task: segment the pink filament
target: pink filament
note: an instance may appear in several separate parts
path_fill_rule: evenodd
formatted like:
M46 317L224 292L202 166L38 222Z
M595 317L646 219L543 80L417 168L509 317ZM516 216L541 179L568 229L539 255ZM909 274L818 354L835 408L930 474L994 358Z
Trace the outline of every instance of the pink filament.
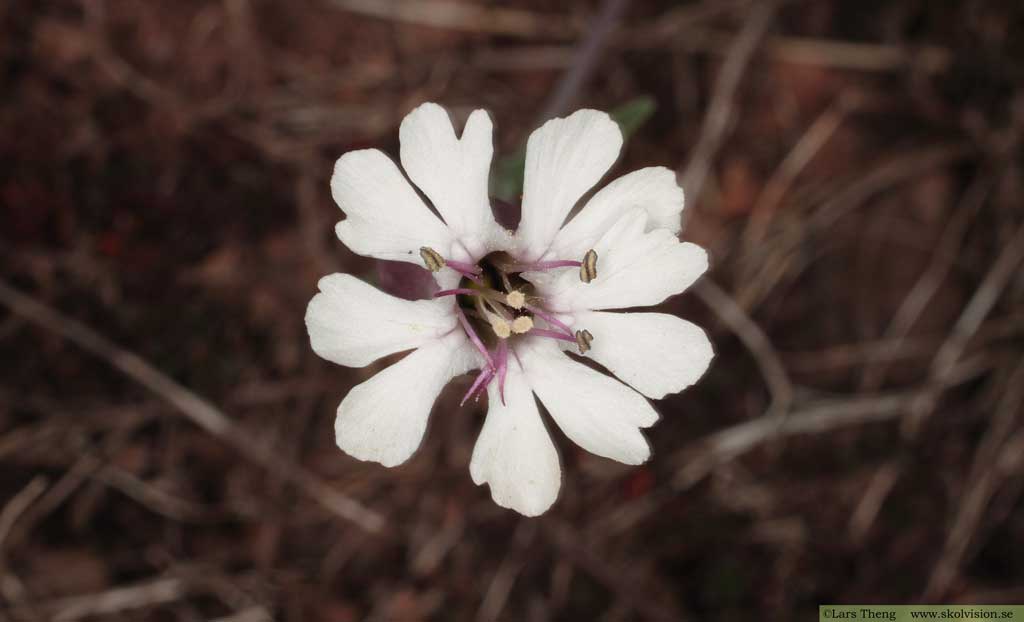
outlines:
M543 319L550 324L564 331L569 336L576 340L570 327L560 321L551 314L531 305L527 305L526 309Z
M451 267L455 270L464 274L473 274L478 275L483 271L477 266L469 263L450 260L445 260L445 265Z
M523 264L518 264L516 267L517 270L525 272L534 271L545 271L551 269L565 267L580 267L583 262L572 260L552 260Z
M495 369L495 365L493 360L483 343L470 324L461 308L457 303L455 306L460 323L471 341L478 350L485 358L492 373Z
M528 334L533 335L552 338L560 340L574 342L576 341L575 337L568 336L558 331L538 328L532 328Z
M479 291L467 288L454 288L456 289L441 290L433 294L434 299L435 298L452 295L480 295Z
M486 386L494 375L494 372L492 368L484 368L477 377L473 384L459 403L460 407L468 400L480 391Z
M463 276L480 285L484 284L483 280L477 275L475 273L465 272L456 268L455 271L463 275Z

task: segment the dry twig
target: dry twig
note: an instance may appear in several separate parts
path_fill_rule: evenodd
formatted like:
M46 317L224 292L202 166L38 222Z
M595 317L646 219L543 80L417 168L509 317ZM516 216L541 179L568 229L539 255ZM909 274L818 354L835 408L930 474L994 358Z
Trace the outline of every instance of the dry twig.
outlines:
M769 416L780 416L788 411L793 400L794 391L792 384L778 355L765 333L733 299L708 277L704 277L695 285L693 290L712 311L738 336L754 357L759 367L772 396L772 403L768 410Z
M733 117L737 90L756 49L770 24L776 8L776 2L767 0L756 4L740 32L734 40L716 81L711 101L702 125L700 136L682 176L682 184L691 202L699 200L704 183L714 160L726 137ZM684 211L684 218L691 213L693 209Z
M176 601L184 597L188 592L186 583L178 578L161 578L132 585L115 588L97 593L67 598L41 605L41 609L52 612L50 619L54 622L71 622L91 617L114 614L125 611L144 608Z
M909 436L915 436L934 408L947 377L952 374L968 343L980 327L1017 271L1024 258L1024 224L1022 224L1001 252L959 317L949 336L940 348L931 365L930 372L935 388L917 398L910 412L903 422L903 432Z
M116 345L89 327L22 293L0 281L0 303L25 319L65 338L94 355L104 360L116 369L172 405L192 421L233 448L246 458L267 468L270 474L293 483L308 496L336 515L350 521L370 532L380 532L384 526L383 518L357 501L339 492L318 476L308 471L298 464L285 459L271 446L241 426L209 402L175 381L137 355Z
M1020 362L1006 382L1006 389L984 437L976 450L969 477L964 481L962 498L953 506L957 509L955 518L949 531L941 557L933 570L922 598L926 601L942 599L947 593L968 553L969 547L979 528L985 510L1002 480L1007 474L1000 466L1000 461L1013 429L1014 422L1024 403L1024 362Z
M979 173L966 191L956 212L944 229L932 255L929 265L907 294L886 329L883 339L888 340L889 347L878 353L876 359L865 360L865 371L861 386L866 391L875 390L883 384L887 368L885 361L894 350L901 346L902 342L940 288L946 277L952 269L958 254L956 250L969 226L984 203L996 181L990 173Z
M600 10L580 45L573 55L572 61L567 71L549 97L540 116L541 122L557 116L567 111L575 98L592 74L597 65L602 50L614 31L628 4L628 0L604 0Z
M580 30L580 25L565 16L541 14L498 6L488 6L444 0L329 0L330 4L341 10L369 17L415 25L474 32L480 32L527 38L570 38Z

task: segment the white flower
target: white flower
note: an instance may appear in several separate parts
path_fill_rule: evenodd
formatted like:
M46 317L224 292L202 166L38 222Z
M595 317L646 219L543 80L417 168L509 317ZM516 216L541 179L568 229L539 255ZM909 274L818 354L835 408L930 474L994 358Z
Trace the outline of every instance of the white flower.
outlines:
M323 358L358 368L386 355L413 349L407 356L351 390L337 410L336 436L339 447L354 457L392 466L405 462L420 445L433 402L450 379L474 369L482 370L463 401L487 390L489 410L469 466L474 483L488 483L495 503L532 517L545 512L556 499L561 481L559 458L533 398L538 397L560 429L577 444L594 454L635 465L649 458L650 448L640 430L653 424L658 416L645 397L660 398L695 383L707 368L714 353L702 329L670 314L607 311L659 303L689 287L708 268L704 250L677 239L684 196L672 171L655 166L624 175L597 192L568 223L564 223L575 204L598 183L618 157L622 142L621 130L607 114L587 109L543 124L528 140L521 222L514 235L496 224L487 193L492 152L492 122L483 110L472 112L459 138L444 108L425 103L406 116L400 128L401 162L409 178L431 202L441 218L434 215L390 159L378 150L351 151L338 160L331 183L334 198L348 218L337 225L338 237L355 252L376 258L411 262L432 270L442 290L431 300L407 301L392 297L344 273L324 277L305 315L313 349ZM573 359L565 350L574 348L617 376L623 383Z

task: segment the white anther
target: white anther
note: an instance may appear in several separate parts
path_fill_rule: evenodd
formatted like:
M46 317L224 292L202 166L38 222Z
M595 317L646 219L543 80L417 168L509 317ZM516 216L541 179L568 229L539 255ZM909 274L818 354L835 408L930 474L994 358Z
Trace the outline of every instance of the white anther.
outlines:
M528 316L521 316L514 319L511 325L512 332L518 334L524 334L531 330L534 326L532 318Z
M514 309L522 309L526 301L525 295L519 290L510 292L506 296L506 304Z
M492 317L490 321L491 328L499 339L506 339L511 335L512 331L510 324L507 321L497 317Z

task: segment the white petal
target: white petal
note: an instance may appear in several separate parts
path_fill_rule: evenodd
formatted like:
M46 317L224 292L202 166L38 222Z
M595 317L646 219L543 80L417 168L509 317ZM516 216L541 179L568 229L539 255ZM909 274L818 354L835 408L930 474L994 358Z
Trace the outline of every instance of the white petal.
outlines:
M453 236L443 222L430 212L391 159L378 150L361 150L347 153L337 160L331 182L332 196L347 218L336 225L337 236L355 253L380 259L404 261L423 265L418 249L424 246L433 248L446 257L451 257Z
M649 397L659 399L670 393L678 392L693 384L705 373L713 356L712 346L703 330L694 324L672 315L656 313L625 313L585 312L577 314L574 326L588 329L593 336L592 346L585 356L598 362L622 380Z
M650 456L649 445L640 430L653 424L659 417L645 398L620 382L571 359L549 340L532 337L516 347L531 387L559 426L569 438L589 452L627 464L640 464Z
M315 295L308 305L305 319L313 349L319 356L339 364L354 367L362 367L383 356L417 347L452 331L458 323L451 300L429 300L407 301L382 292L351 275L337 273L322 278L317 285L321 292Z
M523 276L535 284L551 309L563 312L603 309L619 309L631 307L656 305L668 297L682 292L706 271L708 264L706 251L696 245L679 241L671 231L663 229L646 231L646 215L642 209L634 209L620 219L594 246L598 255L597 277L589 283L580 282L577 269L563 269L541 274L529 273Z
M534 396L517 364L510 360L505 389L505 404L501 404L497 380L491 383L488 390L488 414L474 449L470 465L471 476L477 485L488 483L495 503L528 516L536 516L545 512L556 500L562 482L558 454L539 414Z
M605 113L592 110L580 110L565 118L552 119L531 134L527 145L521 222L517 233L521 260L535 260L545 253L568 214L584 193L593 188L617 159L623 140L619 126Z
M635 171L617 179L597 192L576 215L558 233L548 255L554 258L580 258L625 214L633 208L643 208L648 216L647 229L665 229L677 234L681 226L681 215L684 205L684 194L677 182L676 172L664 167L651 167Z
M424 345L393 365L352 389L339 405L335 424L336 442L343 451L360 460L377 462L388 467L396 466L406 461L420 445L426 428L428 416L439 393L452 377L465 373L479 364L478 355L460 331Z
M401 162L408 176L432 202L450 228L476 260L487 253L490 241L500 234L490 206L488 191L489 173L493 152L491 119L484 110L476 110L469 116L460 140L456 135L448 113L436 104L426 102L408 114L400 126Z

